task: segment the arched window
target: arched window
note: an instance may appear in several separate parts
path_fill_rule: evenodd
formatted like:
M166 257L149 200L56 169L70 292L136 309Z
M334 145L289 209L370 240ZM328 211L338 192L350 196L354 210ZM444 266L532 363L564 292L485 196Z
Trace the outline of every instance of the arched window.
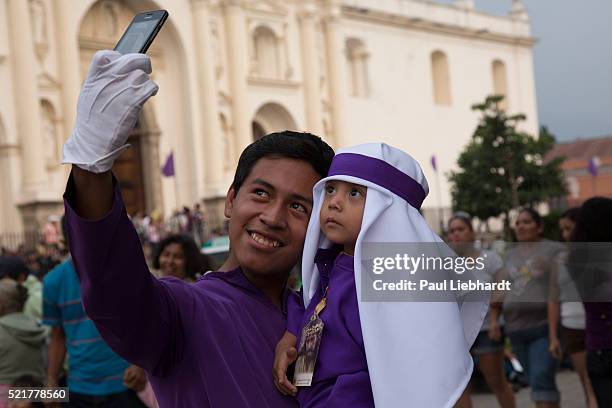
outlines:
M498 60L494 60L492 64L493 91L495 95L500 95L505 97L499 104L499 106L502 110L506 110L508 106L508 94L507 73L506 66L503 61Z
M261 124L256 121L252 121L252 128L253 140L256 141L263 137L266 133Z
M434 103L437 105L448 105L452 104L451 89L449 67L448 60L446 54L440 51L436 51L431 54L431 61L433 85L433 89Z
M294 130L298 129L297 125L290 112L283 106L275 102L267 102L258 108L252 120L252 130L253 140L257 140L267 134L287 130Z
M346 40L346 53L348 62L349 76L349 85L350 95L356 97L368 97L370 92L369 85L368 65L369 53L366 48L364 43L360 39L351 38Z
M278 39L273 31L269 27L261 26L254 31L254 47L256 70L258 77L270 79L280 79L280 60Z

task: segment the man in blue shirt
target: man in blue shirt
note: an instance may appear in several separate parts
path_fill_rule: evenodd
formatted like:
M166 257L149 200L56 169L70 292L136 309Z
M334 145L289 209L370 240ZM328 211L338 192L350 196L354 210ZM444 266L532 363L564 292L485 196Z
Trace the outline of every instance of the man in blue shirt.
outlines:
M66 353L69 357L68 387L71 407L144 407L134 392L125 386L141 390L147 382L142 369L132 366L113 352L102 339L94 324L87 316L82 306L80 284L72 260L68 258L45 276L43 283L43 323L51 327L51 341L49 347L49 361L47 377L47 386L58 386L58 378Z

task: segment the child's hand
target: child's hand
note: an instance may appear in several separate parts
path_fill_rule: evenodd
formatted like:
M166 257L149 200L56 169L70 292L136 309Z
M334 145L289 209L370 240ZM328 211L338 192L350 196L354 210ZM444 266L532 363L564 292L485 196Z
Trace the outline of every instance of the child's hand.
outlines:
M289 366L297 360L297 351L295 347L297 338L294 335L287 331L276 346L273 370L274 383L279 392L285 395L295 396L297 393L297 388L288 379L286 374Z
M141 392L145 389L147 382L147 378L145 373L143 369L134 365L130 365L124 372L124 376L123 380L124 386L137 392Z

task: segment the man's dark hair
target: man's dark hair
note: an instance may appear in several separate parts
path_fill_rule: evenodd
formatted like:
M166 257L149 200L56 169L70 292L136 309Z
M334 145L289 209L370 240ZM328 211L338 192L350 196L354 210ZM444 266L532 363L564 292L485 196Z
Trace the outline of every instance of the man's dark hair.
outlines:
M310 164L313 168L321 177L326 177L334 155L333 149L319 137L312 134L285 130L281 132L273 133L267 135L254 142L245 148L239 159L232 186L237 193L254 166L259 159L266 157L288 158L293 159L302 160Z
M160 268L160 257L165 248L172 244L177 244L181 246L185 260L185 273L186 277L195 280L200 276L211 269L208 257L201 253L193 238L189 236L181 234L175 234L167 237L160 242L153 259L153 266L156 270Z

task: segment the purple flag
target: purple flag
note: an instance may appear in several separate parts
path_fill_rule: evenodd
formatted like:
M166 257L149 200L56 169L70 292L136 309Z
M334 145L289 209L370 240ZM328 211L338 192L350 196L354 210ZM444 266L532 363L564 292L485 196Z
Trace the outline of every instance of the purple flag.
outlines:
M589 173L593 176L597 176L599 167L600 165L600 161L598 157L597 156L593 156L589 161L588 165L588 169Z
M436 170L437 172L437 164L436 157L437 156L433 155L431 157L431 165L435 172Z
M163 176L167 177L171 177L175 175L174 165L173 152L170 152L161 170Z

